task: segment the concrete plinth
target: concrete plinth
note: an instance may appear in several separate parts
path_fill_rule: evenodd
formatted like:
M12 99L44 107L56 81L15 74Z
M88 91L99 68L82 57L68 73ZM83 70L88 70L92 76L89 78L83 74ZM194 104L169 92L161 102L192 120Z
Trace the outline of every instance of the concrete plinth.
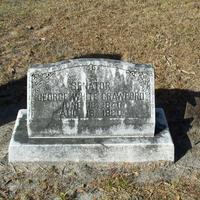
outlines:
M156 128L154 137L132 137L126 138L122 137L114 138L53 138L28 138L27 125L27 110L20 110L18 114L15 126L9 148L9 162L60 162L73 161L116 162L139 162L162 161L174 161L174 147L164 113L162 109L158 108L156 111Z

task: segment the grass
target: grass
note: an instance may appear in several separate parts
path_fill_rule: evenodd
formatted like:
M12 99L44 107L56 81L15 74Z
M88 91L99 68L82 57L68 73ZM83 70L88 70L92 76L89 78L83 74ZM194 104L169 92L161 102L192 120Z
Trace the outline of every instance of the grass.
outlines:
M148 184L139 185L134 182L135 181L130 182L129 178L133 178L131 177L127 178L126 176L124 177L119 174L114 178L107 177L101 180L99 186L105 193L105 195L101 198L104 199L117 199L115 200L122 199L152 199L150 200L171 199L177 200L186 199L198 199L200 194L199 189L199 185L197 185L183 178L181 178L175 181L169 183L164 181L160 181L152 184L146 183Z
M138 183L137 178L144 172L150 172L167 167L162 164L161 166L149 165L143 165L136 167L128 165L123 165L95 166L91 164L90 166L81 163L79 164L69 166L65 165L64 168L59 166L48 167L44 165L37 166L33 168L30 166L24 168L19 166L2 171L4 174L3 180L4 184L0 184L0 199L18 199L23 200L55 199L63 200L82 199L86 199L119 200L139 199L158 200L162 199L184 200L186 199L191 200L199 200L200 191L199 173L194 173L190 176L184 175L179 177L175 175L173 180L162 179L155 181L145 181L145 183ZM185 174L189 172L185 170ZM91 174L91 169L94 174ZM84 171L87 174L83 174Z
M37 63L43 63L56 62L60 60L94 54L108 56L137 63L151 63L155 65L156 79L156 88L179 89L186 89L194 91L200 91L199 79L200 75L200 36L199 32L200 18L200 1L188 0L99 0L94 1L88 0L21 0L0 0L0 86L14 80L20 79L25 76L29 65ZM119 171L113 174L99 171L92 177L90 172L86 173L86 178L81 174L77 176L68 172L63 175L61 171L38 169L34 171L19 170L15 171L11 166L3 166L1 170L2 174L0 180L0 199L49 199L54 198L67 199L77 199L83 196L87 199L173 199L198 199L200 194L199 175L189 177L185 175L170 181L160 180L153 183L138 184L136 180L140 170L133 172L129 170L127 174ZM77 172L82 173L86 168L77 168Z
M120 55L121 59L139 63L154 63L156 70L156 84L157 88L177 88L198 89L191 79L198 81L199 72L198 68L200 64L199 51L200 42L199 29L200 15L198 2L190 1L170 0L166 1L160 0L155 1L151 0L145 1L110 1L106 0L102 1L68 1L60 0L56 2L52 0L44 1L3 1L0 8L1 34L1 55L0 59L1 67L1 72L0 83L4 84L13 79L18 79L26 74L28 66L35 63L41 63L54 62L59 60L77 57L90 54L103 54Z

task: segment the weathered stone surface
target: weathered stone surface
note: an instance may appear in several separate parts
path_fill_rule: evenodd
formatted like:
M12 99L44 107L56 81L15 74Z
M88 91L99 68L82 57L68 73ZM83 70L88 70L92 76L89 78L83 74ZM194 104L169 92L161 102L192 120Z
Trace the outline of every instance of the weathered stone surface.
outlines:
M155 127L155 111L154 88L154 71L152 65L133 64L120 61L105 59L76 59L52 64L40 65L36 65L31 67L28 72L28 114L27 118L28 122L28 133L30 137L61 137L65 138L82 137L106 137L145 136L153 136Z
M144 162L164 160L167 161L174 161L174 146L169 131L166 119L162 109L156 109L156 135L153 137L136 137L98 138L67 138L63 139L55 138L29 138L26 124L27 114L27 110L20 110L16 122L9 148L9 162L54 162L77 161L109 162Z

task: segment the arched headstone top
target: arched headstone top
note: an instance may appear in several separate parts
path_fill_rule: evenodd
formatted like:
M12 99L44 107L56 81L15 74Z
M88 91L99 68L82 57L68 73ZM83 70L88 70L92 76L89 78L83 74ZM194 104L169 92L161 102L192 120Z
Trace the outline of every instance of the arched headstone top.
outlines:
M153 136L155 125L154 73L153 65L135 64L118 60L106 59L84 58L79 59L68 60L50 64L40 64L31 66L28 72L28 105L27 122L30 137L97 137L146 136Z

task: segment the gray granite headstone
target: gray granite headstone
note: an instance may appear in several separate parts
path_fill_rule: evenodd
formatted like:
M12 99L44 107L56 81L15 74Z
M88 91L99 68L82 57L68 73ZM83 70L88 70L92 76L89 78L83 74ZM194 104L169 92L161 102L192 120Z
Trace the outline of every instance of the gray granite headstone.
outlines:
M40 65L34 65L28 71L27 109L19 110L10 143L8 156L9 162L62 162L70 161L103 162L142 162L157 161L161 160L170 161L174 161L174 145L169 130L163 109L159 108L155 109L154 84L154 71L152 65L133 64L116 60L100 59L76 59L52 64Z
M155 130L155 114L154 79L154 70L151 65L135 64L115 60L103 59L76 59L52 64L40 65L35 65L30 68L28 72L28 82L27 121L29 137L53 137L57 138L84 137L105 137L146 136L153 137Z

